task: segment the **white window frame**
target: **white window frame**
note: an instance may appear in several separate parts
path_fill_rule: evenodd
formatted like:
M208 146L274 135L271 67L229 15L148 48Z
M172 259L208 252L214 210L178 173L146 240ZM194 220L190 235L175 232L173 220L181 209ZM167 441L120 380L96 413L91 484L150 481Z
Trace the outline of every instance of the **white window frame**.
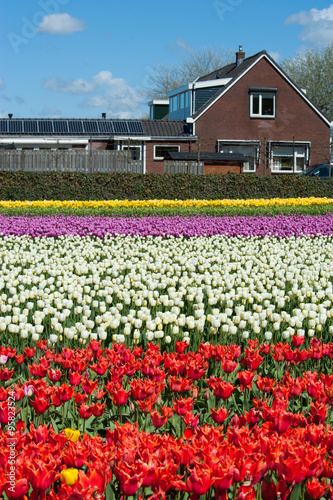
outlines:
M161 147L165 149L167 153L167 151L172 147L173 148L177 147L178 149L178 153L180 150L180 145L174 144L167 144L169 145L163 144L156 144L158 145L154 145L154 160L164 160L164 157L160 157L156 156L156 150L157 146L159 148Z
M271 119L275 118L276 114L276 93L271 91L251 91L250 94L250 117L253 118L258 118ZM262 111L262 102L263 96L269 97L268 96L273 98L273 114L267 115L263 114ZM255 95L259 95L259 113L254 113L253 108L253 99Z
M132 161L141 161L142 157L142 153L141 149L142 149L140 145L138 144L130 144L132 145L123 144L121 148L123 151L132 150L138 149L139 151L139 159Z
M250 169L250 162L245 162L243 165L243 173L255 173L258 164L260 151L260 141L232 141L218 140L218 151L221 153L225 145L228 149L235 145L235 149L239 147L252 147L256 148L256 156L252 158L254 158L254 168ZM236 150L235 153L241 152ZM232 153L235 151L230 151L228 152Z
M298 174L302 172L307 168L307 165L309 158L310 143L298 144L294 145L296 144L290 143L279 144L275 143L270 145L270 164L271 172L273 173L294 174L292 173ZM288 154L282 155L274 154L274 150L280 148L288 148L294 150L293 154L289 155L292 160L292 164L287 171L286 168L282 168L282 162L277 161L280 158L287 158ZM302 169L297 168L297 158L304 158L304 168ZM299 151L304 148L303 152Z

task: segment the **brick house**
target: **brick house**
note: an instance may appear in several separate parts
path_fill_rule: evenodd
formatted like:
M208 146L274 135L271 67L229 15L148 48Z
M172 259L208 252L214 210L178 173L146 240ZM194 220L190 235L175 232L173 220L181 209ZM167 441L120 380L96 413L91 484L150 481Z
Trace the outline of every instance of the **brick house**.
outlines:
M240 47L235 62L169 93L170 106L169 119L183 118L191 129L192 133L197 137L196 146L200 151L209 152L243 154L248 160L244 165L244 172L255 172L259 175L283 173L300 173L310 164L328 162L330 157L330 122L314 105L306 96L306 92L297 87L270 56L264 51L247 58Z
M260 175L301 172L309 165L327 162L330 157L330 122L314 105L308 98L305 91L296 86L271 57L264 51L246 58L240 46L235 62L170 92L167 99L150 101L150 120L137 120L105 119L105 113L102 119L36 119L0 118L0 148L11 147L21 150L59 149L72 150L108 150L127 151L132 161L140 163L138 171L145 173L164 173L164 157L178 161L194 161L195 156L206 161L201 171L205 173L250 172Z

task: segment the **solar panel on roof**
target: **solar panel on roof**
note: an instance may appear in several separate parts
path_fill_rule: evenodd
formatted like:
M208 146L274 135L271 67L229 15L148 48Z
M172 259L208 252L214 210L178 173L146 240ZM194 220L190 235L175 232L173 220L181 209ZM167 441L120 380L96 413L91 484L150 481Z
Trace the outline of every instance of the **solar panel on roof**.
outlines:
M115 133L121 133L128 134L129 132L127 122L123 121L114 121L113 124Z
M23 122L24 132L27 133L38 133L38 131L37 120L24 120Z
M97 121L83 121L84 129L86 133L99 133L98 125Z
M8 119L8 124L9 132L14 133L21 133L23 130L23 125L21 120L14 120L10 119L9 121Z
M53 133L53 125L51 120L39 120L38 123L39 132L42 133Z
M8 120L0 120L0 133L6 133L7 131L7 124Z
M72 133L83 133L83 126L81 121L79 120L70 120L72 121L68 121L69 132Z
M101 133L105 133L110 134L114 133L114 130L112 122L108 121L100 121L99 124L99 129Z
M59 120L53 120L53 125L55 134L56 133L68 133L68 126L67 121Z
M143 134L144 132L142 123L139 121L134 121L130 122L129 120L128 124L129 132L135 134Z

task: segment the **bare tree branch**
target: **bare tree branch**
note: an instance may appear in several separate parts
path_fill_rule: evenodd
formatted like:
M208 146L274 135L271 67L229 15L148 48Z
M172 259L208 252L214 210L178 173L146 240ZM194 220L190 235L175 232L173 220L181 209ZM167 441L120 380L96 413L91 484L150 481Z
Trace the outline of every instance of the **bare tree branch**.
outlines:
M150 99L161 98L165 98L167 93L172 90L188 83L192 82L199 77L206 75L234 61L235 59L235 50L231 49L217 49L210 47L201 49L195 52L191 52L188 56L182 59L179 64L172 67L161 65L155 67L153 73L149 76L149 80L147 85L141 89L144 96Z
M294 58L284 60L281 65L282 68L299 87L306 90L309 98L326 117L331 121L333 120L333 44L321 50L315 49L309 50L304 53L300 54Z

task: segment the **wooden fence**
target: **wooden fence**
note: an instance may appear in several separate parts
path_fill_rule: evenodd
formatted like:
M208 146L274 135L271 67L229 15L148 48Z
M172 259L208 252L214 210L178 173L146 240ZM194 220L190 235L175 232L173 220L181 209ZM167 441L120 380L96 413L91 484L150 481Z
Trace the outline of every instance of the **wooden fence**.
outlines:
M204 171L204 163L196 161L174 160L164 160L164 173L173 174L186 174L186 173L198 175L203 175Z
M143 166L142 161L132 160L130 156L130 152L124 151L102 150L65 150L59 149L57 150L0 150L0 171L6 171L59 172L106 173L114 172L119 173L143 173Z

